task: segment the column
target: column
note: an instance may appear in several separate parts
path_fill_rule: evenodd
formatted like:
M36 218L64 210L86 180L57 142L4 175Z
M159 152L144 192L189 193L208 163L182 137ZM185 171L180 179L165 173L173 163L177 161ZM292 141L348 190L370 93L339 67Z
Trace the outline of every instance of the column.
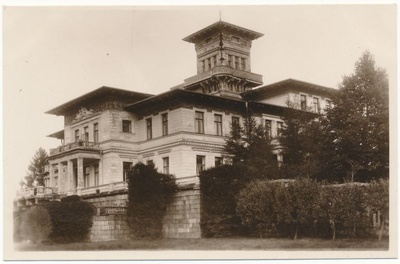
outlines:
M58 164L58 181L56 185L53 187L58 187L58 192L62 191L61 184L62 186L62 181L64 180L63 165L60 161Z
M103 175L102 171L103 173L103 168L102 161L104 160L99 160L99 185L100 185L104 183Z
M83 171L83 158L78 158L77 161L77 174L78 172L77 179L77 194L80 195L81 195L81 190L83 189L83 185L84 181L83 176L84 172Z
M73 164L72 160L68 160L67 171L67 186L66 184L67 194L68 196L73 195L75 192L73 184Z
M45 186L48 187L54 187L54 171L53 164L49 164L49 175L50 179L49 186Z

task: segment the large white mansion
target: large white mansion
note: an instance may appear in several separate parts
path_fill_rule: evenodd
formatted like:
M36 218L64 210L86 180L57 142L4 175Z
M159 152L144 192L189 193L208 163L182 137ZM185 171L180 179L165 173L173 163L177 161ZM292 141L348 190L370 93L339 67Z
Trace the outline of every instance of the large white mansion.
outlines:
M61 140L61 145L50 150L49 163L49 173L45 180L45 185L61 195L79 194L83 196L110 190L126 188L126 173L136 162L154 163L159 171L175 175L179 183L197 183L199 171L222 164L226 136L229 132L231 123L241 122L247 111L251 110L270 132L272 137L276 137L278 128L282 125L281 117L288 101L295 103L300 110L319 112L332 105L330 99L335 90L306 82L289 79L274 84L262 85L262 76L251 72L250 54L252 41L263 36L263 34L224 22L220 21L189 35L184 40L195 45L197 56L197 74L184 80L182 84L175 86L165 93L154 95L107 87L102 87L52 109L45 113L64 117L64 129L49 135ZM278 161L282 159L277 141L274 152Z

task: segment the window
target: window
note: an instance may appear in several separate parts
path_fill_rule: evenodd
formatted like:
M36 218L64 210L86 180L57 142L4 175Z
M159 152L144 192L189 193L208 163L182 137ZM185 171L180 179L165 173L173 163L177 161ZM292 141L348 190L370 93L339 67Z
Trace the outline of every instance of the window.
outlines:
M272 124L271 120L265 120L265 130L269 138L271 138L272 134Z
M320 112L319 111L319 107L320 109L319 104L319 98L315 97L313 99L313 111L316 113Z
M239 69L239 62L240 58L236 56L235 57L235 69Z
M164 114L162 114L162 134L163 136L168 135L168 114L166 113Z
M239 43L240 42L240 38L235 36L232 36L232 41L234 42L238 42Z
M200 174L200 172L205 170L205 156L201 156L197 155L196 158L196 174Z
M208 66L208 70L212 69L211 68L211 58L208 58L207 61Z
M129 133L133 132L132 131L132 126L131 128L132 123L131 120L123 120L122 123L122 132Z
M234 130L238 135L240 132L240 122L239 124L240 120L239 117L232 117L231 129Z
M169 174L169 157L165 157L164 159L163 157L163 173L165 174Z
M197 133L204 134L204 114L205 113L196 111L195 114L195 132Z
M306 95L300 95L300 106L301 110L307 110L307 99Z
M52 187L57 187L58 185L58 177L54 177L54 186L49 186Z
M84 170L84 187L86 188L90 186L89 182L90 172L90 167L85 167Z
M232 59L232 55L228 55L228 66L232 67L233 66Z
M214 121L215 131L216 135L221 136L222 134L222 115L216 114L214 116Z
M280 136L281 135L282 125L283 127L283 122L279 122L278 120L277 125L277 135Z
M85 127L84 128L83 140L87 142L88 140L89 142L89 133L88 129L89 129L87 126Z
M201 62L202 68L202 72L205 72L205 60L202 60Z
M76 130L75 131L75 142L78 142L80 138L79 137L79 129L78 129Z
M152 139L152 120L153 119L150 118L146 119L146 123L147 135L147 139Z
M223 157L215 157L215 167L220 166L224 165L223 164Z
M245 70L245 58L241 58L240 63L241 66L240 67L241 70Z
M98 127L98 123L95 123L93 126L93 139L95 143L98 143L99 141Z
M217 66L217 56L215 56L217 55L213 56L214 67Z
M94 184L95 186L99 185L99 164L95 164L94 167Z
M154 164L153 160L147 160L146 163L149 167L150 165L154 166Z
M127 175L129 171L130 171L132 166L132 162L123 162L123 181L127 181L128 179L128 175Z
M326 109L331 109L333 104L331 100L326 99Z

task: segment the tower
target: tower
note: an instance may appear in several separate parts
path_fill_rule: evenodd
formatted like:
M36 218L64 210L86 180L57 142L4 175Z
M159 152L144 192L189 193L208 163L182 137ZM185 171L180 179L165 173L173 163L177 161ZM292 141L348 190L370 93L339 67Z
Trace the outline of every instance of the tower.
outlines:
M219 21L186 37L182 40L195 44L195 48L197 57L197 75L190 77L184 81L184 89L205 93L223 96L236 97L240 97L240 93L247 91L254 87L262 84L262 76L251 72L251 65L250 54L252 41L264 35L263 34L234 25L223 21Z

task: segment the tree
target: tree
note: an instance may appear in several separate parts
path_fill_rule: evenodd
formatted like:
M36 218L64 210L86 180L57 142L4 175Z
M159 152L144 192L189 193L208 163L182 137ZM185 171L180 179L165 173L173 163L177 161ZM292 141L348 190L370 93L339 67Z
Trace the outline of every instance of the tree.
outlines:
M338 95L333 98L334 108L328 111L327 116L329 123L329 136L333 146L335 153L331 161L337 164L338 172L345 176L351 181L357 180L366 181L372 178L388 176L389 150L389 120L388 97L388 79L385 71L375 66L375 62L373 56L367 50L355 64L355 72L349 76L345 76L339 87Z
M43 174L45 171L45 166L47 165L48 161L48 156L47 152L43 148L39 148L35 153L30 164L28 168L27 176L25 176L25 180L26 184L28 187L32 187L33 183L36 181L38 185L43 185Z
M285 111L282 117L284 123L280 132L279 142L283 148L284 163L282 168L286 178L306 177L309 178L318 173L324 163L324 156L327 152L321 153L322 146L326 143L325 132L326 121L322 115L305 111L298 110L295 104L291 102L287 102L288 107Z
M229 137L226 141L225 150L232 159L234 164L241 163L245 165L250 173L266 178L271 178L275 177L274 173L276 173L277 162L274 160L272 152L271 139L262 123L258 124L255 117L250 114L245 117L242 127L240 124L232 124Z

